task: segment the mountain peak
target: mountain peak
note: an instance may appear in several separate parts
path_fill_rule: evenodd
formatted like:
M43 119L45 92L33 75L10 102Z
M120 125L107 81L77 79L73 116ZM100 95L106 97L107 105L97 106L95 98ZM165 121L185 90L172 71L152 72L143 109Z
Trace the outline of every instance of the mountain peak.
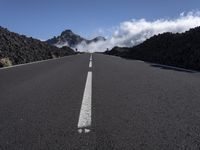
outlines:
M95 42L100 41L105 41L106 39L106 38L102 36L99 36L95 38L91 41Z
M73 35L75 34L71 31L73 30L68 29L64 31L61 33L61 36L66 35Z
M72 48L74 48L79 44L83 42L87 44L89 44L93 42L103 41L107 40L104 37L100 36L97 37L91 40L86 39L82 37L81 36L74 33L69 29L67 29L62 32L60 36L55 37L46 41L47 43L58 47L62 47L67 45L68 46Z

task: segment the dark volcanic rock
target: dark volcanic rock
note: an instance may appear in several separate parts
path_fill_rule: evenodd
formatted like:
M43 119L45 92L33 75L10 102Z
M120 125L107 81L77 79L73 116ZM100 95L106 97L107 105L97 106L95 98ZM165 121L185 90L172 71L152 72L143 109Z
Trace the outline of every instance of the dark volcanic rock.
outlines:
M53 58L53 56L57 56L60 57L68 55L75 54L75 52L71 49L67 47L60 49L54 46L50 45L45 42L41 42L40 40L32 39L34 38L29 38L23 35L21 35L11 32L4 28L0 27L0 60L4 58L9 58L13 65L18 64L26 63L36 61Z
M119 56L131 59L137 59L146 61L151 62L180 67L191 69L200 70L200 27L199 27L192 29L184 33L179 34L179 33L174 34L172 33L167 33L156 35L142 43L142 44L129 48L122 48L116 47L114 48L110 51L106 51L105 54L107 54Z

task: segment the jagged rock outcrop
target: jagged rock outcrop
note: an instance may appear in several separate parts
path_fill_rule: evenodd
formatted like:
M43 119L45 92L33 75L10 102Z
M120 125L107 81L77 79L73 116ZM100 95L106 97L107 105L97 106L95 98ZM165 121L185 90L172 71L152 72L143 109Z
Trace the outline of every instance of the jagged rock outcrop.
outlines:
M71 48L67 47L63 48L65 49L60 49L56 47L36 39L25 37L27 36L16 34L18 33L11 32L5 28L1 27L0 28L0 67L4 66L6 65L2 63L7 61L7 64L12 64L12 65L25 63L37 61L41 60L50 59L54 57L60 57L68 55L75 54L75 53Z

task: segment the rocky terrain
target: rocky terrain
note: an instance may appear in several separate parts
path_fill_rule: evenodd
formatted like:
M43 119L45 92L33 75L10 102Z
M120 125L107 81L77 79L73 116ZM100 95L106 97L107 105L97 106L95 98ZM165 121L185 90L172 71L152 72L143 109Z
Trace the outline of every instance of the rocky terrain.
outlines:
M72 49L68 47L64 47L61 49L54 46L50 45L45 42L41 42L41 41L36 39L25 37L27 36L16 34L18 33L11 32L5 28L1 27L0 28L0 67L13 65L27 63L42 60L49 59L57 57L62 57L68 55L75 54L75 53Z
M91 40L86 39L74 33L70 30L66 30L62 32L61 35L58 36L48 40L46 42L51 45L58 46L56 47L68 46L72 48L76 48L77 45L82 43L83 42L87 44L89 44L93 42L103 41L107 40L105 38L100 36L95 38Z
M168 65L190 69L200 70L200 27L196 27L196 28L190 30L184 33L179 34L179 33L174 34L170 33L167 33L156 35L142 43L136 46L128 48L124 48L116 47L109 51L106 51L105 54L120 56L125 58L143 60L149 62L158 63Z

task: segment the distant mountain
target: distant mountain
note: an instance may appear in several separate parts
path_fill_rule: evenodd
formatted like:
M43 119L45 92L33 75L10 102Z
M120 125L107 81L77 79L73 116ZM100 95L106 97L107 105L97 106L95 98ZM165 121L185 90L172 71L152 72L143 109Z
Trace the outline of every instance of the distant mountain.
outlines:
M87 41L85 39L78 35L73 33L71 30L66 30L62 32L60 36L54 37L53 38L46 41L49 44L54 45L59 47L66 46L66 45L70 47L75 47L75 46L83 41Z
M9 31L5 28L0 27L0 67L2 67L8 65L12 65L25 63L42 60L65 56L68 55L75 54L75 53L72 49L68 47L64 47L60 49L54 46L50 45L45 42L41 42L40 40L35 39L26 37L26 36L15 33Z
M107 40L105 38L100 36L95 38L91 40L86 39L74 33L70 30L66 30L62 32L61 35L57 36L58 37L53 37L53 38L46 41L49 44L59 47L66 46L70 46L68 47L74 48L79 44L83 42L87 44L89 44L93 42L103 41Z
M200 70L200 27L199 27L192 29L184 33L179 34L179 33L174 34L172 33L167 33L156 35L147 40L141 44L138 45L130 48L124 48L116 47L109 51L106 51L105 54L114 55L123 57L131 59L137 59L155 63L166 64L164 65L169 65L191 69Z
M91 40L88 40L88 43L96 42L101 41L105 41L106 39L104 37L100 36L97 37Z

